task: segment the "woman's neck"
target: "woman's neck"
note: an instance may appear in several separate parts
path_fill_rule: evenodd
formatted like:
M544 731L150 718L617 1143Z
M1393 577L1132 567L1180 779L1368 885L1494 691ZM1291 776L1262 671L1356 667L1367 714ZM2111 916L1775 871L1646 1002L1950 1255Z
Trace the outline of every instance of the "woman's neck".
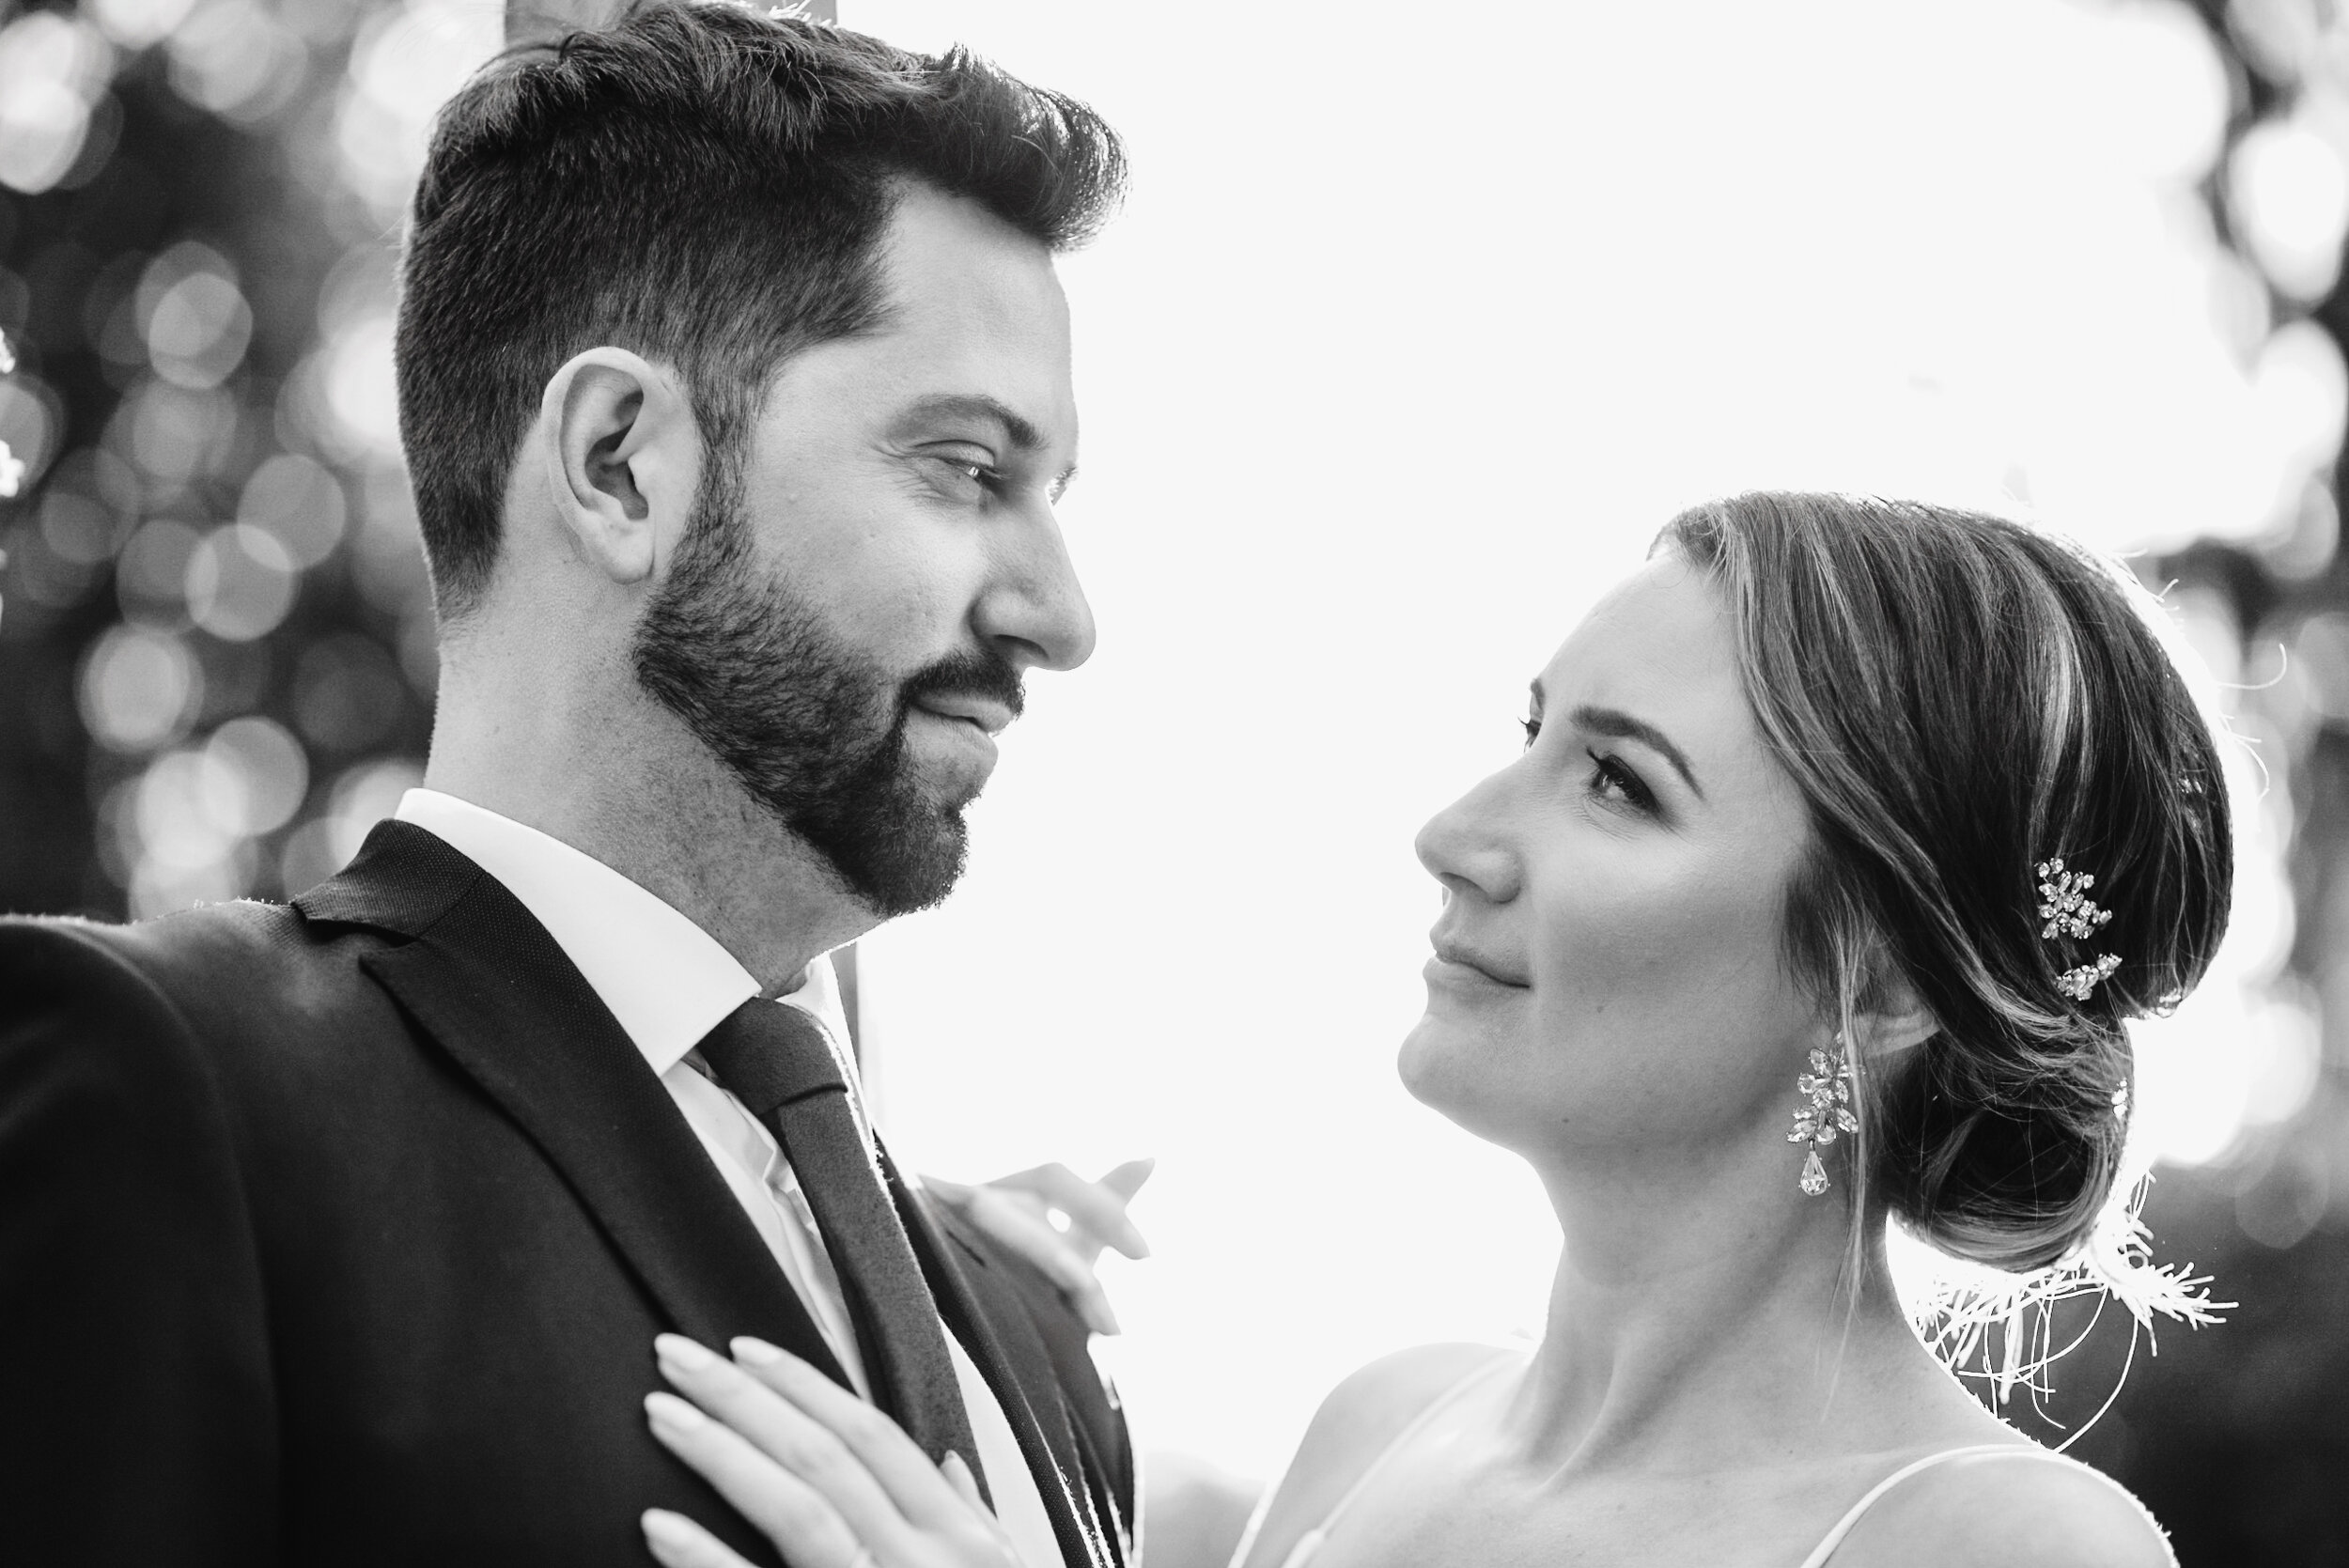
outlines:
M1824 1440L1843 1452L1897 1449L1945 1433L1961 1441L1988 1419L1921 1345L1906 1323L1885 1271L1880 1224L1859 1260L1856 1294L1845 1203L1796 1197L1794 1162L1781 1172L1764 1168L1657 1182L1629 1172L1615 1181L1546 1177L1564 1237L1542 1348L1511 1414L1512 1437L1528 1462L1557 1472L1646 1467L1661 1459L1674 1469L1741 1467L1819 1452Z

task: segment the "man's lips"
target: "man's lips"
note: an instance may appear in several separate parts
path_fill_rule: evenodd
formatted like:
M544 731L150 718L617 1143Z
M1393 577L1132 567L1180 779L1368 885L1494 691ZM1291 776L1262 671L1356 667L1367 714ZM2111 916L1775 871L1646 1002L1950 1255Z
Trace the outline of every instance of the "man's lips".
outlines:
M971 694L935 693L917 698L911 706L934 716L971 722L989 737L999 734L1011 722L1013 715L1009 707L990 699Z

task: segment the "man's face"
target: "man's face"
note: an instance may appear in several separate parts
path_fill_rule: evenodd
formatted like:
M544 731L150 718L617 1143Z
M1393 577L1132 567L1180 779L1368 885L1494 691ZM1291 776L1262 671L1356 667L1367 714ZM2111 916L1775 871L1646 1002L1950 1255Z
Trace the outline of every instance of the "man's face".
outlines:
M826 855L848 886L883 916L923 908L942 899L962 869L966 834L962 814L995 765L994 735L1020 712L1023 671L1073 668L1091 654L1095 629L1051 510L1073 468L1077 435L1066 304L1046 249L971 202L916 185L906 192L882 241L889 316L878 332L808 349L785 364L739 454L711 454L694 520L636 630L637 675L783 823Z

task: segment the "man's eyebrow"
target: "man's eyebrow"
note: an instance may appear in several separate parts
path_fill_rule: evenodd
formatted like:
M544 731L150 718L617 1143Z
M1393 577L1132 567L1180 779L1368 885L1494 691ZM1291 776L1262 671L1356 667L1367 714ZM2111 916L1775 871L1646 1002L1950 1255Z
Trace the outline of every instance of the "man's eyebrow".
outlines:
M995 397L982 394L943 394L926 397L907 407L902 417L904 424L959 418L991 421L1000 427L1013 448L1026 453L1042 449L1046 443L1043 434L1033 422Z
M1575 708L1569 718L1577 727L1594 735L1636 739L1666 759L1701 800L1705 794L1695 779L1685 754L1665 734L1651 724L1619 710L1586 705Z

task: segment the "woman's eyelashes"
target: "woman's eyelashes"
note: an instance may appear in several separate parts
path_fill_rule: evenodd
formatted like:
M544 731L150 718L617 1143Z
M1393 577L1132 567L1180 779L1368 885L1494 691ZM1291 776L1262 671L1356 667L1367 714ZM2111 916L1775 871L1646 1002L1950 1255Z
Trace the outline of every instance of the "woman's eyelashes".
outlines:
M1587 784L1594 796L1656 817L1663 815L1663 807L1636 767L1606 752L1582 752L1591 761L1591 778ZM1517 727L1525 731L1525 749L1531 753L1537 739L1541 739L1541 716L1534 714L1517 722Z
M1648 814L1655 814L1657 804L1655 796L1636 771L1615 756L1591 751L1586 753L1594 768L1587 784L1594 795Z
M1657 815L1659 808L1657 798L1635 769L1615 756L1586 750L1593 768L1586 784L1594 795L1650 815ZM1517 722L1524 732L1524 747L1530 752L1543 731L1542 719L1532 715Z

